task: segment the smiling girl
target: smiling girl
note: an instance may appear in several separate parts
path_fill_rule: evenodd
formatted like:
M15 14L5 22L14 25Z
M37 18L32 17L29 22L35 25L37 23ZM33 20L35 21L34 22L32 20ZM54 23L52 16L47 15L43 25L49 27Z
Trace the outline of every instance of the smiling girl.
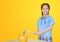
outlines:
M54 20L53 20L52 16L49 15L50 7L51 6L47 3L43 3L41 6L42 15L38 20L37 22L38 32L34 32L34 34L38 34L39 36L38 35L38 40L44 40L48 42L52 42L52 28L54 24Z

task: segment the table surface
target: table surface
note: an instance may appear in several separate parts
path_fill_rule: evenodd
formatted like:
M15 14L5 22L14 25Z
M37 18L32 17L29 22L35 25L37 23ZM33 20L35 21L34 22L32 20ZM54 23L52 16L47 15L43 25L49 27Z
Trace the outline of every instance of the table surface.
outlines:
M28 42L45 42L47 41L39 40L28 40ZM20 42L17 40L6 40L3 42Z

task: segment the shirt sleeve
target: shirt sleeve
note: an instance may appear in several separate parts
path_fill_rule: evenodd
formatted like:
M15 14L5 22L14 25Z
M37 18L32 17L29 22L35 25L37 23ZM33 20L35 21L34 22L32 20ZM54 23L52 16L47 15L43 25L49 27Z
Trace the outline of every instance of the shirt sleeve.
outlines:
M54 20L51 16L50 18L50 25L53 25L54 24Z
M38 25L38 28L41 23L41 18L39 18L36 24L37 27Z

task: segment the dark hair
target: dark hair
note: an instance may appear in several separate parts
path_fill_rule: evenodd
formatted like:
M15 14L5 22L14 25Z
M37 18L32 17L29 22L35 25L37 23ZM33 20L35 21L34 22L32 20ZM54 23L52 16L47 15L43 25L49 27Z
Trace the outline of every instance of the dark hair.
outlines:
M50 5L48 3L44 3L41 5L41 9L42 11L43 5L47 5L49 10L50 10ZM42 14L43 16L43 11ZM48 13L49 13L49 12L48 11Z
M43 7L43 5L47 5L50 10L50 5L47 3L43 3L41 6L41 10Z

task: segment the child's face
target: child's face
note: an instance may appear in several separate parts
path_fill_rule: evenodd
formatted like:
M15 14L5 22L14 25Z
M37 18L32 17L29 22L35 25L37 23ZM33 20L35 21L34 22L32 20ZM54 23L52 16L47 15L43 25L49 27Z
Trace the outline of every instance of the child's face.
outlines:
M49 11L49 9L47 5L43 5L42 9L43 15L47 15Z

